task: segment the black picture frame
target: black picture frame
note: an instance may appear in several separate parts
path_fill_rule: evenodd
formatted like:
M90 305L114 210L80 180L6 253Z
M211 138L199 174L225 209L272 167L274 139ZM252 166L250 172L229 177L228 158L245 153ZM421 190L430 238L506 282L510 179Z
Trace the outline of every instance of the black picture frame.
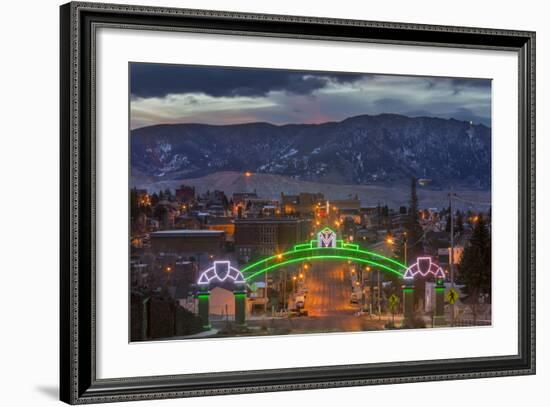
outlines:
M215 395L440 380L535 374L535 32L520 31L289 16L73 2L60 6L60 142L61 154L60 177L61 184L60 227L60 397L63 402L75 404ZM347 365L222 373L102 379L96 379L95 314L95 149L95 101L94 38L96 27L111 26L135 30L167 30L340 41L350 41L515 51L519 58L519 165L518 169L519 189L519 287L519 350L515 355L429 361L397 362L362 365Z

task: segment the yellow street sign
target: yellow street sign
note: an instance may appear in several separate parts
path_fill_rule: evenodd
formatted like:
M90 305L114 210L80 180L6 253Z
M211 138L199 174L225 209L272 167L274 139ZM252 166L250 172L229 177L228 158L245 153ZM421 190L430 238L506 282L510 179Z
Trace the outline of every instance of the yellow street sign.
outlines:
M459 297L459 293L453 288L451 287L449 291L447 292L446 297L447 301L451 304L455 304Z
M396 308L399 302L399 298L394 294L392 294L388 299L389 304L392 311Z

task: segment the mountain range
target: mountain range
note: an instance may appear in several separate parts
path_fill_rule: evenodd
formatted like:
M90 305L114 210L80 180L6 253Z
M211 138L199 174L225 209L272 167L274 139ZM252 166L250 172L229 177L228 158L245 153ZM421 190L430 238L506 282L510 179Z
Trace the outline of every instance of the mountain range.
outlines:
M182 124L163 124L131 130L131 161L132 185L143 185L193 179L225 172L248 172L281 176L303 182L388 187L409 185L411 177L430 179L429 188L437 190L451 187L476 191L489 191L491 186L491 128L484 125L451 119L424 117L410 117L393 114L355 116L342 121L319 124L302 124L274 125L266 123L250 123L231 125Z

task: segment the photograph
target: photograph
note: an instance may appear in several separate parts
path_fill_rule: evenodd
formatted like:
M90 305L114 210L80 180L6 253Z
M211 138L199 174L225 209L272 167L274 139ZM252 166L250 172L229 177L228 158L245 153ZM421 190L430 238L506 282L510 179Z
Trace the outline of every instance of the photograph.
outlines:
M129 341L193 340L411 329L459 329L492 326L491 208L492 198L492 79L480 78L398 75L376 72L347 72L134 62L128 62L128 144L129 148L128 223L128 263Z
M519 405L527 394L535 394L546 377L537 376L536 338L540 325L536 292L537 241L536 186L536 60L542 53L535 45L546 34L543 13L532 13L532 7L500 8L496 19L493 4L448 9L398 0L400 6L287 2L230 8L207 1L154 5L145 0L139 5L96 2L71 2L58 6L59 30L48 30L59 39L54 50L40 46L43 55L59 57L49 74L36 75L36 64L25 60L15 65L33 90L32 81L59 88L59 106L48 103L29 110L32 92L22 91L20 81L14 81L16 96L8 98L19 113L10 120L9 135L30 124L19 149L8 149L14 192L23 185L20 173L27 171L34 193L17 201L29 206L21 212L7 211L10 237L17 247L10 276L26 276L24 251L36 252L41 289L28 295L13 289L12 309L24 298L39 298L56 290L43 270L46 253L59 263L56 352L43 352L54 345L35 347L37 326L54 326L42 317L30 324L25 349L59 357L59 400L69 404L146 401L154 405L201 397L201 403L248 401L268 405L332 404L353 398L383 404L391 400L464 405L467 393ZM49 235L57 229L46 222L58 219L58 251L40 242L30 251L28 238L35 228L21 226L21 217L39 213ZM51 180L40 160L56 163L51 147L58 147L59 210L51 211ZM59 129L59 146L44 136L46 118ZM528 392L499 392L501 385L514 390L513 380L522 380ZM13 392L31 399L36 393L17 390ZM36 146L37 156L26 156L30 145Z

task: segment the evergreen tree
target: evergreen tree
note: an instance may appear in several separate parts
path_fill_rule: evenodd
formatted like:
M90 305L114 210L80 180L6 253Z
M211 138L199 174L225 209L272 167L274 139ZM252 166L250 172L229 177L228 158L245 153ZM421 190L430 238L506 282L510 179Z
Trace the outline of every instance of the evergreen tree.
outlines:
M461 235L464 231L464 225L463 216L462 212L461 212L457 210L456 214L456 218L454 230L456 234Z
M451 214L450 205L449 208L447 210L448 216L447 214L446 221L445 232L450 233L451 227Z
M168 212L165 206L157 206L154 211L154 217L162 224L165 214Z
M489 231L485 220L480 213L477 223L475 223L473 231L467 246L465 248L460 262L458 265L458 276L457 281L465 286L463 292L473 299L472 303L474 322L477 318L477 307L480 295L487 295L490 300L491 292L491 240Z
M399 239L394 242L394 259L400 262L405 263L405 257L404 252L405 242L407 238L406 235L402 235ZM389 295L399 293L403 282L402 278L392 273L386 273L385 278L391 282ZM409 259L407 257L407 263L409 263Z
M413 177L411 179L411 194L409 204L409 211L405 225L405 229L407 241L407 261L409 264L415 261L416 258L424 254L423 239L423 230L420 224L419 219L418 199L416 189L417 178ZM414 296L414 301L416 305L422 300L423 302L425 291L425 279L421 277L417 277L414 282L415 287Z
M416 184L417 180L413 177L411 180L411 195L409 203L409 211L405 225L405 229L407 238L407 259L412 260L424 253L423 240L423 229L419 222L418 199L416 189Z
M158 203L160 199L159 198L159 197L156 192L152 194L151 199L151 204L154 208Z
M223 207L226 212L229 209L230 205L230 203L226 195L224 193L223 196Z

